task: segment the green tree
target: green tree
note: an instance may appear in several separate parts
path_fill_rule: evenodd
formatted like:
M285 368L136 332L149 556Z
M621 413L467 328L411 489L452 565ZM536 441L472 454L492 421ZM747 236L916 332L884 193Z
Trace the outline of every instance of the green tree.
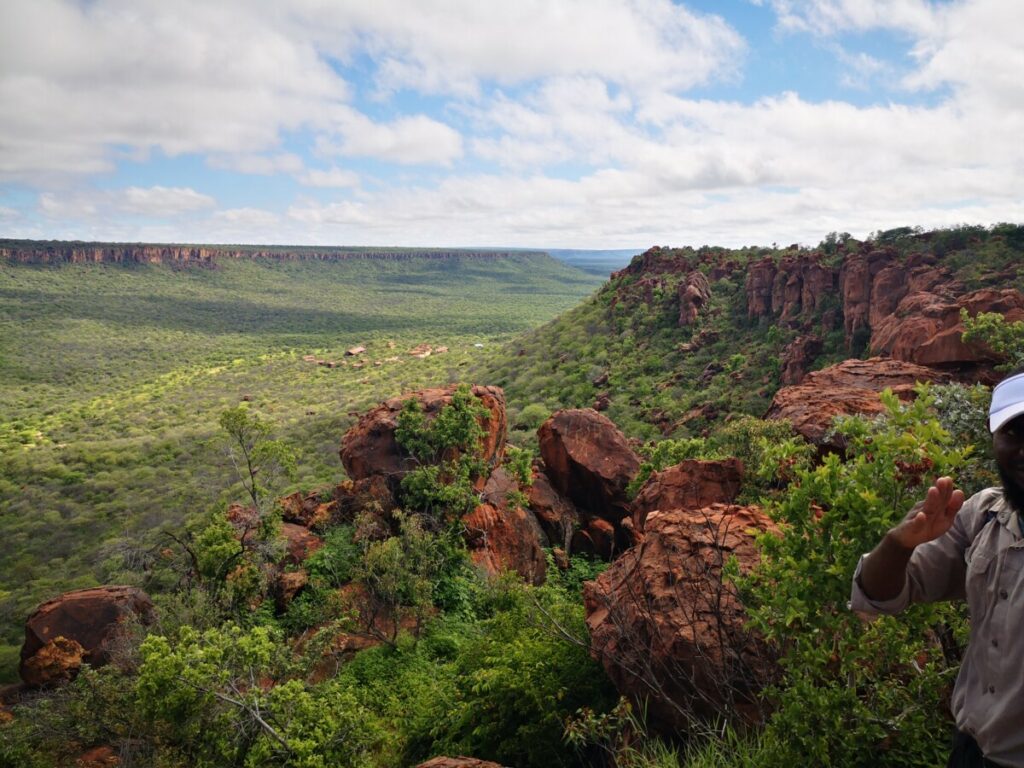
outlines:
M1008 371L1016 369L1024 365L1024 321L1007 322L1005 317L998 313L980 313L974 317L970 317L966 309L961 309L961 320L965 329L962 338L965 343L982 342L1005 361L999 366L999 370Z

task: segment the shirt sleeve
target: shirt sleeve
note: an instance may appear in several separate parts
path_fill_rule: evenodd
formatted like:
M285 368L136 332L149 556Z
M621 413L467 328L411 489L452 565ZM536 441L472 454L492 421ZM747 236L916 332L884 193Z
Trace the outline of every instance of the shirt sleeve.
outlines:
M965 553L972 540L983 505L982 494L977 494L966 501L958 513L951 528L942 536L915 549L907 566L906 577L902 590L896 597L883 601L873 600L864 592L860 582L861 569L868 554L862 555L854 574L849 606L852 610L873 614L894 614L903 610L911 603L924 603L965 598Z

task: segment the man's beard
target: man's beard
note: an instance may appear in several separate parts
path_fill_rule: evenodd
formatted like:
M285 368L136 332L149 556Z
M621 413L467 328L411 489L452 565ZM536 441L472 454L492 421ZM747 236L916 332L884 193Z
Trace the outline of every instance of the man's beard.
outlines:
M1022 486L1007 473L1002 467L997 465L998 470L1005 496L1013 510L1022 516L1022 522L1024 522L1024 486Z

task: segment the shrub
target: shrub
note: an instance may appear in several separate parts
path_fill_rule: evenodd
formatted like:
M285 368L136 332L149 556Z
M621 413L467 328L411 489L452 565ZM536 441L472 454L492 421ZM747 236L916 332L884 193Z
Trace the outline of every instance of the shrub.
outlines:
M831 454L818 467L798 469L794 483L770 510L782 532L761 538L762 563L752 576L742 581L753 625L781 649L784 680L769 696L777 706L766 730L766 765L939 765L948 727L941 716L942 700L957 671L955 658L945 656L939 638L965 632L962 613L956 605L914 606L898 619L883 618L867 625L847 609L851 576L860 555L869 550L924 492L936 475L947 474L962 463L965 452L951 448L950 438L931 410L932 398L925 391L912 405L901 407L891 392L882 394L888 416L872 423L856 417L842 421L839 430L848 440L848 461Z

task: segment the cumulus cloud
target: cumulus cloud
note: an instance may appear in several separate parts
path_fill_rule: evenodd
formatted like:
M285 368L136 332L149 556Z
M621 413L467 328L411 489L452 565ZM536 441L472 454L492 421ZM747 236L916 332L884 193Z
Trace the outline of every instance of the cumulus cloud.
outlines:
M461 134L447 125L424 115L416 115L400 118L389 123L377 123L354 110L337 110L332 128L337 133L338 139L322 136L317 145L321 153L373 158L405 165L449 165L461 156L463 151Z
M187 187L174 187L154 186L149 188L133 187L111 191L83 191L66 194L42 193L39 197L39 210L45 215L52 218L82 219L119 213L155 217L172 217L213 207L217 204L214 198Z
M269 175L280 173L300 173L304 167L303 159L294 153L279 153L270 155L260 154L214 155L209 157L207 161L210 166L215 168L235 171L248 174Z
M330 188L341 188L358 187L360 183L360 178L358 174L349 170L334 167L327 169L311 169L298 177L299 182L307 186Z

